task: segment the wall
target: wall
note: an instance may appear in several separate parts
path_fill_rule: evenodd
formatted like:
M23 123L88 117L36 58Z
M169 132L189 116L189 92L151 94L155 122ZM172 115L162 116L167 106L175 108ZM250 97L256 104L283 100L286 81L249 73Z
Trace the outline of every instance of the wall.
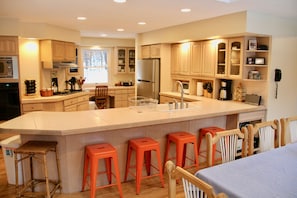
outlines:
M26 87L24 83L25 80L36 80L36 94L39 94L40 86L39 88L40 82L40 68L39 61L39 44L38 40L34 39L19 38L19 59L20 69L19 73L21 74L20 77L20 93L23 98L26 93Z

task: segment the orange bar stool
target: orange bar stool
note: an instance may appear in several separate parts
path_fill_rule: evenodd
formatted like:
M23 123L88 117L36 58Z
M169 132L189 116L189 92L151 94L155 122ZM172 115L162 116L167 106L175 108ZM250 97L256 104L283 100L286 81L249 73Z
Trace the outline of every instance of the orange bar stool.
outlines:
M57 146L57 142L53 141L29 141L22 145L14 151L15 167L16 189L16 197L33 197L42 196L47 198L51 198L59 188L60 192L62 188L61 184L60 173L60 166L59 162ZM26 159L28 159L30 163L30 180L26 181L24 186L20 190L18 179L18 163ZM58 176L57 180L49 179L49 176L47 164L47 154L50 152L55 152L57 169L57 176ZM34 162L41 162L44 176L37 178L39 176L34 175L34 169L35 171L39 168L33 167L37 164ZM45 192L35 191L35 187L39 187L43 182L45 185ZM20 154L22 157L18 159L17 154Z
M141 138L129 140L128 146L127 159L126 166L125 179L123 180L127 181L128 173L129 173L134 177L136 177L136 194L140 194L141 179L157 176L159 176L162 187L164 187L164 182L162 170L162 165L161 161L160 148L159 142L156 141L148 137L143 137L145 138ZM157 167L151 163L151 151L155 151L156 152L157 160ZM132 166L130 164L133 149L136 153L136 165ZM143 176L142 171L144 163L146 168L147 176ZM128 170L131 168L136 168L136 175L132 172ZM155 169L157 173L153 174L151 174L151 168Z
M82 191L86 190L85 189L85 186L87 182L87 176L90 176L90 196L91 198L95 198L96 190L117 185L118 190L121 198L123 197L119 170L118 163L118 158L116 149L111 145L107 143L101 143L103 144L99 144L89 145L85 147L85 152L84 167L83 174ZM96 181L98 173L99 174L106 174L109 184L104 185L100 186L96 186ZM101 158L105 160L105 171L98 172L98 162ZM111 159L113 159L114 169L115 174L112 172ZM113 183L112 184L112 176L114 176L117 182ZM90 172L88 172L89 166L90 163Z
M167 136L167 140L165 156L165 162L169 160L170 159L176 159L176 165L185 168L193 167L194 166L198 168L199 164L197 148L197 143L196 136L188 132L172 132L174 133L169 133ZM195 159L187 157L187 144L193 144L194 158ZM171 142L176 144L176 156L174 157L169 158L169 154ZM186 159L187 159L193 162L193 164L189 166L185 167L185 165Z
M205 151L201 151L200 148L201 144L203 139L207 133L211 133L212 137L216 135L217 132L220 132L225 130L225 129L213 126L211 127L202 128L199 130L198 145L198 154L201 156L206 158L207 157L200 154L203 152L207 152ZM214 164L215 160L215 158L216 150L218 152L216 149L216 144L213 145L212 161Z

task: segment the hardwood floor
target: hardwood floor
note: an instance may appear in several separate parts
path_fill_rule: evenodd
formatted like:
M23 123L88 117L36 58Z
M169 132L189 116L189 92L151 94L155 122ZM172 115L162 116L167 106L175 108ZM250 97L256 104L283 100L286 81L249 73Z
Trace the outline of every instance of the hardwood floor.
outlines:
M140 198L152 198L150 197L159 198L164 198L168 197L167 192L168 190L167 175L164 176L165 182L165 188L160 188L161 185L159 181L158 177L143 180L142 182L140 195L135 195L135 183L134 181L123 183L122 182L123 194L125 198L131 198L135 197ZM1 149L0 160L0 198L15 198L15 186L7 184L7 180L3 155L3 153ZM119 197L119 195L116 186L108 188L97 190L96 194L96 198L104 198ZM57 194L53 197L58 198L89 198L89 191L77 193L67 194ZM183 191L181 184L177 184L177 198L184 198ZM190 171L195 173L195 170Z

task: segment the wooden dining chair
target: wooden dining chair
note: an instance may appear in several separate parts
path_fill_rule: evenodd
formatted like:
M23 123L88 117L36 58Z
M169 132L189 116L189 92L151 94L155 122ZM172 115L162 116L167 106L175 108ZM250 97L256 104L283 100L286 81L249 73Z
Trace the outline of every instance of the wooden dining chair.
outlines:
M98 108L99 109L103 109L107 108L108 96L108 86L104 85L97 85L95 89L95 101L96 105Z
M222 131L218 133L213 136L210 132L206 134L207 157L207 166L213 166L213 163L214 164L212 155L213 151L213 145L215 144L219 145L219 151L221 152L222 162L223 163L224 163L235 160L237 156L246 157L247 155L247 147L248 133L247 129L243 126L242 130L238 129L234 129ZM239 146L241 143L241 151L239 151Z
M264 152L280 146L280 139L279 120L275 119L276 120L257 123L253 125L251 124L247 126L248 130L248 155L252 155L258 152ZM258 145L255 145L255 137L259 138Z
M297 142L297 116L291 116L293 117L282 118L280 119L281 131L281 146L283 146L289 143L296 142Z
M180 167L175 165L172 161L168 160L165 165L168 176L168 198L176 198L176 190L177 180L182 179L182 183L185 196L185 198L227 198L227 195L223 193L216 194L213 189L213 187L204 181L192 174L186 170Z

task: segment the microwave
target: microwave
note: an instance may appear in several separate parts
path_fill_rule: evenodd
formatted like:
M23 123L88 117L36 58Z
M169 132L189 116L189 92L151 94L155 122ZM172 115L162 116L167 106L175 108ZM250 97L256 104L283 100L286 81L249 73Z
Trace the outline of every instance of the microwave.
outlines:
M9 56L0 56L0 78L17 78L18 76L18 71L17 73L18 68L17 63L17 57Z
M184 94L185 94L189 95L190 91L190 83L187 81L182 81L183 91L184 89ZM178 87L178 91L180 91L180 87Z

